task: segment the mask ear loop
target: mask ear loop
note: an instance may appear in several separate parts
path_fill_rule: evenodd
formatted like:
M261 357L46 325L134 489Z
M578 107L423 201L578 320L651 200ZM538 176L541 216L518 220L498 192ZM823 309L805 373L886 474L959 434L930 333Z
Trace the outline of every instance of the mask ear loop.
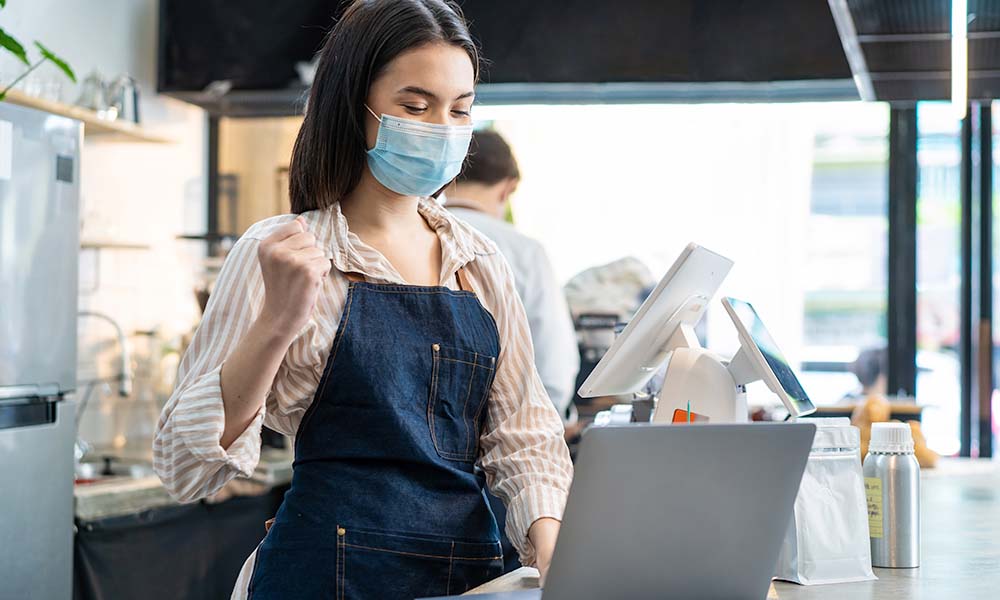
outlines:
M381 123L383 119L379 116L365 103L364 105L365 107L368 111L374 118Z

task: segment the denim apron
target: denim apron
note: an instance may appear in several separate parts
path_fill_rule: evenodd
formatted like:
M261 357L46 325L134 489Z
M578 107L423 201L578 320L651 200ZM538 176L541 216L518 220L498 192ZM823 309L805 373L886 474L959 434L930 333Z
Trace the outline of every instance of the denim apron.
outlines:
M352 276L341 321L313 402L303 417L297 433L292 484L268 532L258 549L248 594L251 599L404 599L462 593L503 573L498 527L484 494L484 477L474 468L500 346L496 323L472 292L445 288L365 283ZM457 275L460 289L467 290L461 269Z

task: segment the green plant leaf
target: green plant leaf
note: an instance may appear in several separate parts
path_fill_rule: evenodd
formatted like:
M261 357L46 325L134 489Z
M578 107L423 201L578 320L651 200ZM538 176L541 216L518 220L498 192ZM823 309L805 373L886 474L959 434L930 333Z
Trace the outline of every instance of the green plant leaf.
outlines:
M6 5L6 0L0 0L0 8L4 8ZM0 99L2 99L1 97Z
M71 67L65 61L54 54L39 42L35 41L36 46L42 54L44 58L50 61L54 64L72 81L76 83L77 79Z
M8 34L0 27L0 47L4 48L14 55L26 65L30 65L25 49L17 40Z

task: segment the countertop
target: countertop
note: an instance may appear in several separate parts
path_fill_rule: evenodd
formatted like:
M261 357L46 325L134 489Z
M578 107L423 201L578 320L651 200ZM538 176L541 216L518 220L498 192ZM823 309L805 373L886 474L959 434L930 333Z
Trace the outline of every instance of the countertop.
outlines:
M79 521L90 521L134 514L153 509L179 505L177 501L170 497L157 476L137 478L116 478L106 481L74 486L75 517ZM264 449L257 467L250 478L237 478L229 482L219 493L208 499L209 502L219 502L235 496L262 494L277 486L286 484L291 481L292 459L286 452Z
M1000 463L986 460L943 459L937 468L923 471L921 479L921 567L917 569L875 569L878 581L818 586L801 586L785 582L775 582L768 597L793 600L856 600L961 598L970 600L1000 597ZM469 592L471 594L529 589L537 586L537 570L521 569Z

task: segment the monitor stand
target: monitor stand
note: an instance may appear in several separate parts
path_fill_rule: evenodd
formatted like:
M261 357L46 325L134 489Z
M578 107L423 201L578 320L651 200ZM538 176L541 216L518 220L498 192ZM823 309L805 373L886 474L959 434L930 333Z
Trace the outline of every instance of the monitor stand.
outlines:
M670 357L662 388L660 392L653 421L659 423L668 423L674 420L675 411L687 411L689 406L692 413L706 417L713 423L743 423L749 421L746 393L746 386L760 378L742 347L729 362L702 347L692 332L675 332L671 339L676 345Z

